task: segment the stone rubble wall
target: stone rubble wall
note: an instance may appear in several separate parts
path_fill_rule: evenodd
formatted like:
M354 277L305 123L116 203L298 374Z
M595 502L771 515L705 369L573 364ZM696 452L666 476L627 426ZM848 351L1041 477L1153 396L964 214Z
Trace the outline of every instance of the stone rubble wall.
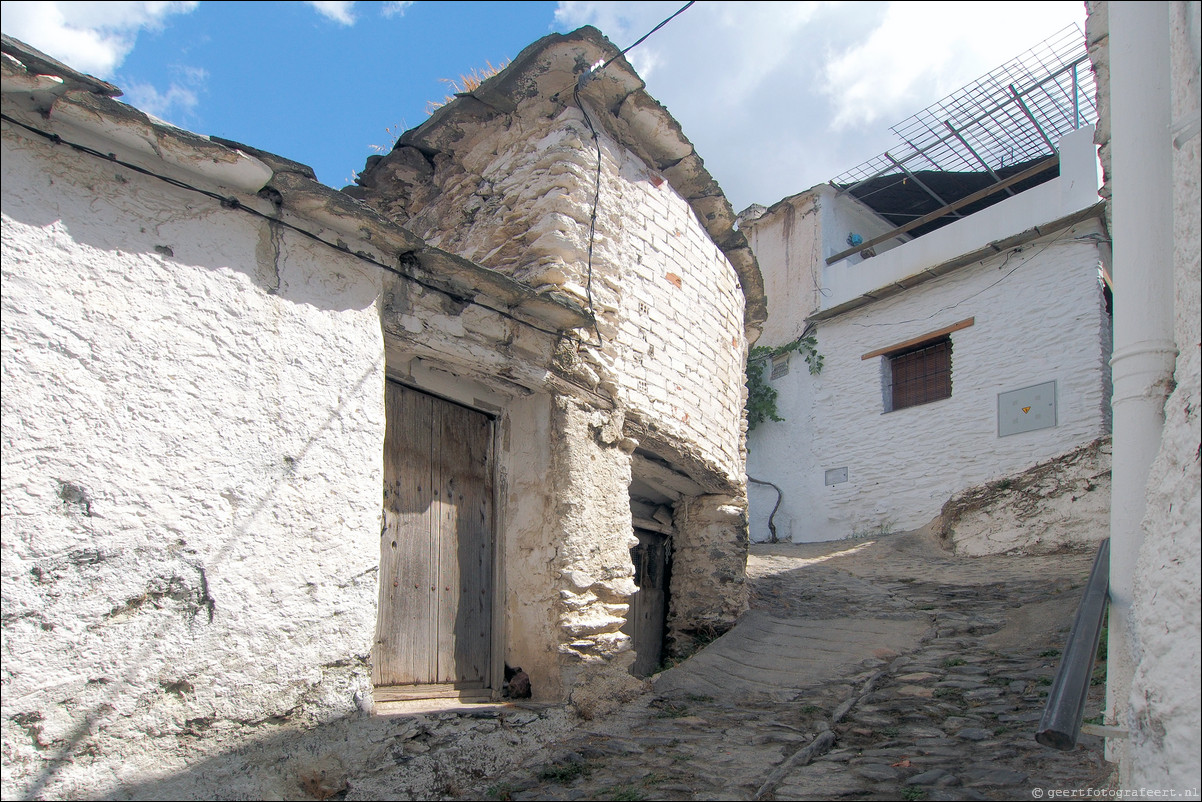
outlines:
M743 330L743 299L736 273L696 219L694 211L659 174L606 134L601 132L602 174L592 261L591 297L604 347L586 349L583 370L597 388L617 395L631 420L662 449L680 449L672 456L720 487L737 488L742 482L740 435L743 384L742 367L747 345ZM402 146L368 168L362 180L366 201L435 245L537 287L562 289L586 304L589 299L588 255L590 218L596 177L596 150L580 110L572 106L550 119L520 112L503 118L462 122L453 155L440 153L428 158L415 148Z
M705 640L726 631L748 607L745 573L748 546L747 507L745 498L720 495L706 495L684 500L677 505L674 524L684 537L678 537L672 563L672 591L669 615L670 651L678 654L689 651L689 643Z
M631 450L642 447L714 494L716 511L692 521L677 508L673 582L669 628L675 638L687 631L725 630L745 607L746 505L743 474L743 363L748 345L743 328L743 295L734 269L700 224L693 209L660 174L603 131L601 185L593 248L591 294L588 273L589 225L596 179L597 153L581 111L571 106L550 117L522 108L510 116L458 122L453 153L426 154L404 144L370 165L361 181L364 200L438 246L536 286L561 290L594 307L603 346L564 347L556 354L556 370L615 406L613 413L582 393L573 393L553 430L555 458L549 480L556 483L563 542L557 549L558 624L564 686L583 699L591 693L577 676L614 661L604 672L625 671L629 639L618 631L634 588L628 550L633 543L628 498ZM590 343L598 332L580 331Z
M382 469L384 356L379 310L380 272L356 259L119 166L24 137L4 125L2 575L5 655L2 674L5 797L107 795L123 783L176 770L281 724L304 725L357 714L356 696L370 695L370 656L375 629Z
M788 374L770 383L779 392L778 409L785 422L766 422L757 427L749 444L749 474L771 478L786 491L775 521L779 537L801 543L912 529L927 524L954 493L1014 473L1108 434L1108 397L1101 380L1109 354L1109 326L1097 273L1099 223L1087 221L902 293L820 323L815 336L825 364L820 375L810 375L802 358L792 357ZM952 334L952 395L947 399L883 414L883 357L861 360L863 354L934 331L973 316L975 324ZM997 436L997 393L1056 380L1058 426L1004 437ZM767 517L776 501L775 491L755 484L750 490L752 539L768 539ZM825 486L826 469L848 468L847 482Z
M556 486L557 517L561 525L560 536L555 543L560 617L559 652L571 662L601 662L629 649L629 637L618 631L625 622L629 598L636 590L629 550L636 544L627 497L630 480L630 456L617 445L621 437L620 413L605 413L587 408L567 398L558 398L555 405L552 428L561 435L554 440L552 476Z
M1111 449L1109 438L1104 438L1059 457L1039 464L1021 473L958 493L944 505L939 517L939 537L957 554L975 557L997 554L1037 555L1096 549L1098 543L1109 535Z

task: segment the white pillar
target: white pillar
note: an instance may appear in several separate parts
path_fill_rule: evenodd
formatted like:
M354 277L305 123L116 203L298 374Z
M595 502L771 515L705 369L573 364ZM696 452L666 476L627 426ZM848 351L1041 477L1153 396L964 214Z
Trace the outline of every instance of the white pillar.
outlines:
M1169 13L1168 2L1110 2L1109 7L1114 282L1113 443L1111 534L1111 558L1107 722L1129 728L1128 703L1138 648L1130 623L1134 573L1142 541L1141 527L1149 469L1159 449L1164 420L1164 403L1170 387L1176 350L1173 335L1173 233ZM1120 779L1125 785L1130 773L1121 739L1108 741L1107 757L1120 763Z

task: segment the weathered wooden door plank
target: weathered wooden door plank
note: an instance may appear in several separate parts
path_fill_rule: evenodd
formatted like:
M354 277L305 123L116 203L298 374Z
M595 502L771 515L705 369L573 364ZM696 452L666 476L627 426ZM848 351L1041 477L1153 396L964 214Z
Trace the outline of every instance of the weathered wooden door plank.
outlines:
M381 585L376 654L373 661L373 682L379 687L488 682L491 666L494 547L493 542L491 446L493 421L486 415L390 382L387 389L387 428L385 454L384 523L381 536Z

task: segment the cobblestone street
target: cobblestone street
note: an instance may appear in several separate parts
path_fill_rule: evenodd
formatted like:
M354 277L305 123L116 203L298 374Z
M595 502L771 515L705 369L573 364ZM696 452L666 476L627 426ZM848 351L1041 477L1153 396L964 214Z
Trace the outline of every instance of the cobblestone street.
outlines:
M1084 735L1074 751L1062 753L1038 745L1032 738L1093 556L1086 554L1028 557L955 558L918 533L865 540L753 546L748 568L753 607L736 628L685 662L655 677L654 690L610 715L585 723L520 767L462 792L461 797L524 800L849 799L1031 799L1034 790L1104 788L1111 768L1101 760L1101 739ZM1099 681L1085 716L1098 714L1104 691Z

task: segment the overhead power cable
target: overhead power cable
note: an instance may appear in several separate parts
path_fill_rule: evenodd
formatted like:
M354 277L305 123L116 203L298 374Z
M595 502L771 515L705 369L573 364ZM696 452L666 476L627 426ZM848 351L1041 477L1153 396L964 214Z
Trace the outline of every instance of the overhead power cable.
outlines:
M663 20L639 39L604 62L581 74L572 89L574 101L583 116L596 148L596 162L594 196L591 209L587 253L586 293L589 311L593 316L593 325L598 347L604 344L597 321L592 292L593 262L597 214L601 184L602 162L602 151L598 132L580 98L580 89L596 75L644 41L694 4L695 0L690 0L673 14Z
M603 70L615 61L643 42L693 5L696 0L688 0L684 5L671 15L663 20L636 41L597 67L588 71L583 75L591 76Z

